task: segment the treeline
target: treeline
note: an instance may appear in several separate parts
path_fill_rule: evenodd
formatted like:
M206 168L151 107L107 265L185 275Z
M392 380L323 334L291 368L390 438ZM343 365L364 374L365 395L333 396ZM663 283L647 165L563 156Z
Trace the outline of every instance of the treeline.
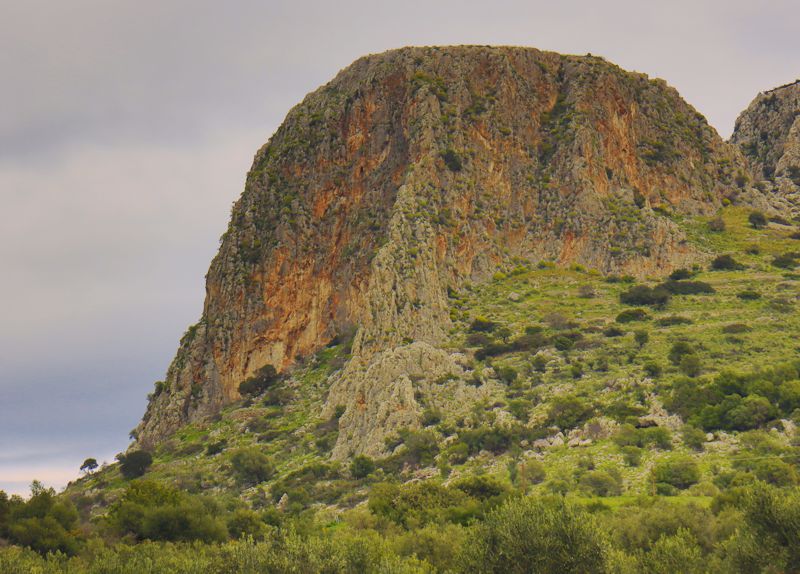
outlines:
M727 489L706 508L677 499L643 498L612 510L599 499L524 496L491 476L478 476L444 485L434 480L403 485L379 483L372 488L367 508L357 508L338 514L315 510L293 515L271 510L254 510L142 480L133 482L125 493L93 527L77 526L77 511L66 501L41 488L28 501L0 496L0 536L14 545L0 548L0 572L6 574L247 573L475 572L500 573L719 573L800 572L800 488L777 488L761 482Z

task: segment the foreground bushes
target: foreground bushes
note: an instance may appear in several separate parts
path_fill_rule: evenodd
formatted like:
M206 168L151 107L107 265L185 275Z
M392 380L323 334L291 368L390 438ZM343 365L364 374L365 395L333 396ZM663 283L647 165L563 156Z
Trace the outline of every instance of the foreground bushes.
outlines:
M590 504L559 497L522 497L495 478L480 475L444 486L433 480L397 486L382 484L370 501L372 512L362 509L351 510L332 522L329 514L282 519L278 526L262 524L263 536L219 543L145 541L134 544L119 542L110 547L98 537L87 540L76 557L60 552L44 555L17 546L0 547L0 571L4 574L152 574L369 573L496 572L553 574L558 573L749 573L800 572L800 489L778 488L761 483L733 488L715 498L710 508L646 497L612 510L596 500ZM130 503L137 497L159 499L169 506L182 495L163 487L147 487L125 498Z

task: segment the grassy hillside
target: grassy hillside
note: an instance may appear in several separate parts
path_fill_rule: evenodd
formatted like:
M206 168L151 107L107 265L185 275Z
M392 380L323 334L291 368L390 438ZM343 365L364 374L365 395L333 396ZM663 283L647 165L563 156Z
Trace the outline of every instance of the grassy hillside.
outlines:
M155 452L142 480L123 477L118 464L103 468L68 487L66 494L87 524L106 541L201 539L210 542L249 535L269 542L268 554L296 534L343 544L369 544L368 536L409 571L458 569L469 563L491 571L487 556L470 554L467 548L487 542L480 533L513 520L520 504L562 505L558 521L574 513L606 532L602 571L645 572L658 552L697 562L697 571L757 571L762 550L746 546L759 528L753 500L796 495L800 454L794 428L800 416L800 362L798 356L800 274L794 273L800 250L796 227L784 221L762 222L741 208L729 207L714 219L678 220L690 240L709 254L706 262L692 269L638 283L628 277L608 277L584 268L563 269L546 262L534 267L524 264L497 273L491 282L450 292L452 328L446 348L467 373L463 380L445 377L417 393L425 426L401 431L388 442L386 457L332 461L329 454L336 440L337 418L320 419L329 376L343 365L349 354L349 341L339 341L304 361L288 376L269 383L269 389L227 408L215 422L186 426ZM162 522L147 522L155 499L203 516L213 507L220 533L175 537ZM776 541L785 565L791 565L794 542ZM479 401L464 401L466 387L476 388ZM209 547L206 558L212 562L220 557ZM760 489L787 489L784 496ZM550 495L563 495L567 501L554 502Z

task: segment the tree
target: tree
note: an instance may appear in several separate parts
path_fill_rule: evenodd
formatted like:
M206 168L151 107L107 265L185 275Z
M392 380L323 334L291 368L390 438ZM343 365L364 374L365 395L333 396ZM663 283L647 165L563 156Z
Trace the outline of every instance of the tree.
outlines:
M90 474L99 467L98 463L95 458L87 458L80 467L80 471L86 474Z
M124 477L130 479L140 477L145 473L152 463L152 455L148 452L144 450L134 450L126 454L120 453L115 457L120 463L120 471Z

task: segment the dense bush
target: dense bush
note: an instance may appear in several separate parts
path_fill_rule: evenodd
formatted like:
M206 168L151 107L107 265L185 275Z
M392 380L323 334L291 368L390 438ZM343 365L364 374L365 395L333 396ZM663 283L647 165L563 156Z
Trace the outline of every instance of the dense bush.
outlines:
M670 326L686 324L692 324L692 320L686 317L675 315L668 316L662 317L656 320L656 324L659 326Z
M669 275L669 279L677 281L680 280L690 279L694 277L695 273L687 269L683 268L679 268L674 271Z
M375 471L376 466L374 461L370 457L363 455L358 455L353 458L349 468L352 476L357 479L361 479L366 477Z
M239 449L232 453L230 460L232 468L237 478L242 484L249 485L257 484L265 481L272 477L275 469L271 459L257 447L246 447Z
M623 304L632 305L643 305L657 307L662 307L666 305L670 298L670 294L663 286L658 286L653 288L642 285L637 285L620 294L620 300Z
M716 257L711 263L711 268L714 270L735 270L743 268L743 265L736 261L731 255L727 254L723 254Z
M748 220L751 226L756 229L760 229L765 228L768 222L767 218L763 212L758 211L754 211L749 214Z
M547 416L547 420L548 424L555 426L562 430L575 428L582 424L594 415L594 409L585 399L571 395L554 397L551 401Z
M472 322L469 327L470 331L475 332L490 332L495 330L499 326L495 322L485 318L481 317L476 317Z
M663 283L659 286L674 295L701 294L711 294L715 292L714 288L710 284L700 281L678 281L670 280Z
M620 323L627 323L637 321L644 321L650 318L649 314L643 309L635 308L637 309L628 309L621 312L616 316L616 321Z
M684 489L698 482L700 478L700 473L698 465L691 457L681 456L659 462L654 467L652 472L653 480L656 484L666 484L679 489Z
M69 500L57 496L53 489L44 488L39 482L33 482L31 489L31 497L26 501L18 497L8 498L4 492L0 490L0 540L5 539L14 544L30 548L39 553L60 552L70 555L74 554L79 550L80 535L77 529L79 516L74 506Z
M752 289L748 289L737 293L737 297L743 300L757 300L761 298L761 294L757 291Z
M603 497L608 496L617 496L621 494L622 490L621 478L618 474L615 476L608 472L601 470L586 471L579 480L579 487L590 494Z
M607 543L604 535L593 516L561 499L522 498L509 501L505 505L489 514L484 523L479 526L473 539L467 544L463 571L468 572L521 574L531 572L546 574L559 574L578 573L585 574L606 572Z
M108 521L112 529L122 535L129 534L140 540L164 540L173 541L200 540L206 542L227 540L227 529L219 517L220 510L214 500L204 497L191 495L164 484L147 480L132 482L121 498L110 508Z
M120 464L120 471L124 477L130 479L140 477L145 473L152 463L152 455L148 452L144 450L134 450L127 453L119 453L116 457Z
M786 253L781 255L774 257L772 263L773 266L785 269L792 269L797 266L798 254L794 253Z
M448 148L442 152L441 151L441 156L446 165L451 171L456 172L460 172L463 166L461 158L459 154L452 148Z
M652 446L664 450L668 450L672 448L671 434L669 430L663 427L653 427L639 428L627 423L620 426L613 438L614 442L621 447L632 446L639 448L650 447Z
M266 365L260 369L251 377L247 379L239 385L239 393L243 396L256 396L261 394L267 390L281 379L273 365Z
M694 346L687 341L676 341L671 347L668 356L668 358L672 364L678 366L681 362L684 356L696 354L696 350Z

